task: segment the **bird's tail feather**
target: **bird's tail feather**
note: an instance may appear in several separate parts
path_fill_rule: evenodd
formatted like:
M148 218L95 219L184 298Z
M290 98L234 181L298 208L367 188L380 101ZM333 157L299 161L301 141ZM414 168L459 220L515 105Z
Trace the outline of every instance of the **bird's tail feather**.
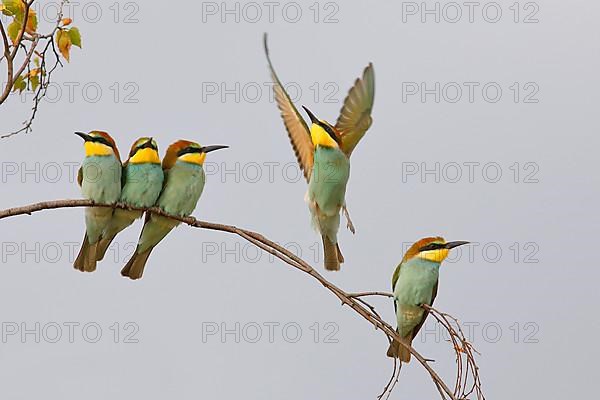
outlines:
M154 247L150 247L149 249L142 253L135 252L131 258L122 270L121 273L122 276L127 277L133 280L136 280L141 278L143 274L144 268L149 256Z
M74 263L74 268L80 271L85 272L92 272L96 270L96 253L97 243L90 245L87 233L85 233L83 241L80 250L76 259Z
M340 264L344 263L344 261L345 261L338 243L336 243L337 254L338 260Z
M110 245L115 237L115 236L105 238L101 238L97 244L96 249L96 259L97 261L101 261L104 257L107 250Z
M326 270L335 271L340 270L340 260L338 259L338 255L339 247L335 244L329 240L329 239L326 235L322 235L323 244L324 252L324 266ZM341 255L341 251L339 254Z
M399 341L393 340L389 347L387 351L387 356L393 358L399 358L401 362L410 362L411 354L408 349L403 346ZM405 338L405 341L410 345L412 341L409 336Z

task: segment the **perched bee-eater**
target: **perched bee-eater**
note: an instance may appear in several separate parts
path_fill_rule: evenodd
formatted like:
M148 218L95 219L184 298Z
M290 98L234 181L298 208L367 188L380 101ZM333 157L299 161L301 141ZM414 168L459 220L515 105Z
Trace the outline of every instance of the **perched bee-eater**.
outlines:
M208 152L229 147L220 145L206 146L201 146L197 143L184 140L179 140L169 146L162 163L165 179L162 191L155 205L166 213L182 217L190 215L194 210L203 190L205 182L205 173L202 167ZM120 273L131 279L138 279L142 277L143 271L148 258L152 250L179 222L175 220L161 216L147 213L144 225L134 254Z
M123 164L122 188L119 202L130 206L146 208L151 207L155 204L163 186L164 175L160 162L157 143L152 138L142 137L135 141L131 148L128 160ZM108 247L116 235L143 215L143 211L116 209L110 222L104 230L96 249L97 261L102 260Z
M397 331L407 344L411 343L428 316L428 312L421 306L425 304L431 306L437 294L438 287L439 269L442 261L448 256L450 249L469 243L465 241L446 242L442 237L428 237L418 241L411 246L393 273L392 286L394 297L394 303L398 325ZM410 362L410 352L397 341L393 341L387 352L388 357L397 357L403 362Z
M308 183L306 198L312 218L313 225L322 236L324 251L324 265L327 270L339 270L344 260L337 240L340 218L340 211L343 211L347 221L347 227L354 233L354 228L346 208L345 193L350 171L350 154L372 124L371 112L373 107L375 88L374 72L371 62L364 70L362 77L357 79L347 95L335 126L324 120L319 120L308 108L303 107L311 121L310 129L292 102L275 72L271 62L267 45L267 37L265 33L264 40L264 47L274 85L275 97L289 137L298 161Z
M118 150L114 141L107 132L91 131L90 133L74 132L84 140L85 158L78 172L78 182L84 197L99 203L113 203L118 202L121 190L122 167ZM91 272L96 269L96 248L103 231L109 223L113 214L113 209L105 207L87 207L85 213L86 231L80 251L74 263L74 267L80 271Z

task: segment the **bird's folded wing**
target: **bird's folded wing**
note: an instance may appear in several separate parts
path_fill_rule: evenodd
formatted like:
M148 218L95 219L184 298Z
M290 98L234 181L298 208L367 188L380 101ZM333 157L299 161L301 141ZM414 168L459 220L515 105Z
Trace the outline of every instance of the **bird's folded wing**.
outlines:
M364 70L362 78L357 78L353 86L346 97L338 119L335 126L341 135L342 141L342 151L349 157L356 146L372 123L371 113L374 101L375 83L373 65L370 63Z
M425 322L429 313L429 311L425 310L421 322L416 326L415 327L412 332L412 338L416 337L417 334ZM433 289L432 297L430 306L434 304L433 303L437 295L439 281L437 281Z
M264 40L264 47L274 85L275 98L295 153L299 164L307 181L308 181L311 173L314 161L314 148L312 143L308 126L297 110L276 74L271 62L267 45L267 37L265 33Z

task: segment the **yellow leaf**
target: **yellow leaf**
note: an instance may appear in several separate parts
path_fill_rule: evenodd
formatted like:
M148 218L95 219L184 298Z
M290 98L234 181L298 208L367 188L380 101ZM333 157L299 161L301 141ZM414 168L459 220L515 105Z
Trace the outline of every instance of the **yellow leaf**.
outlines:
M72 44L71 39L68 33L63 31L64 30L59 30L56 37L56 42L58 46L60 52L67 61L69 61L70 57L70 51Z
M28 14L28 16L26 30L27 33L32 34L36 32L38 26L38 22L36 12L31 8L30 7Z
M62 25L65 26L70 25L72 23L72 19L70 18L63 18L61 21Z

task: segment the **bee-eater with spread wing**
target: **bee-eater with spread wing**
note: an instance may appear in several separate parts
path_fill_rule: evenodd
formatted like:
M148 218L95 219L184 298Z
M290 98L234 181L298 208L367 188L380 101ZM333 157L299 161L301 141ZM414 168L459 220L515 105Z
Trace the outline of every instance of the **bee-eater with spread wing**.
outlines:
M78 172L78 182L84 197L99 203L114 203L118 201L121 191L122 166L118 150L114 141L107 132L91 131L90 133L74 132L84 140L85 158ZM103 231L109 223L113 214L113 209L105 207L87 207L85 213L86 231L80 251L74 263L74 267L80 271L91 272L96 269L96 251L97 245Z
M119 201L129 206L145 208L152 207L156 202L163 186L164 175L161 165L156 141L147 137L142 137L135 141L131 148L128 159L123 166L123 184ZM108 247L116 235L142 216L142 211L119 209L115 209L114 213L110 222L103 232L96 249L97 261L102 260Z
M162 191L155 205L166 213L182 217L190 215L194 210L203 190L205 182L205 174L203 166L207 153L229 147L220 145L208 146L201 146L197 143L184 140L180 140L170 145L163 160L162 166L165 176L165 180ZM147 213L144 225L135 252L121 272L122 275L134 280L141 278L148 258L152 250L179 222L175 220L161 216Z
M394 297L394 304L398 323L397 332L409 346L427 318L428 312L421 306L425 304L431 306L437 294L439 274L439 269L442 261L448 256L450 249L469 243L465 241L446 242L442 237L428 237L418 241L411 246L393 273L392 286ZM403 362L410 362L410 352L397 341L393 341L387 352L388 357L397 357Z
M362 77L357 79L347 95L335 126L324 120L319 120L308 108L304 107L312 123L310 129L292 102L275 72L271 62L267 45L267 37L265 33L264 40L264 47L274 85L275 97L289 137L298 161L308 183L306 199L311 213L313 225L321 233L324 249L324 265L327 270L339 270L344 260L337 240L340 218L340 211L344 211L348 227L354 234L354 228L346 208L345 193L350 171L350 154L372 124L371 113L374 101L375 85L373 66L369 64L364 70Z

